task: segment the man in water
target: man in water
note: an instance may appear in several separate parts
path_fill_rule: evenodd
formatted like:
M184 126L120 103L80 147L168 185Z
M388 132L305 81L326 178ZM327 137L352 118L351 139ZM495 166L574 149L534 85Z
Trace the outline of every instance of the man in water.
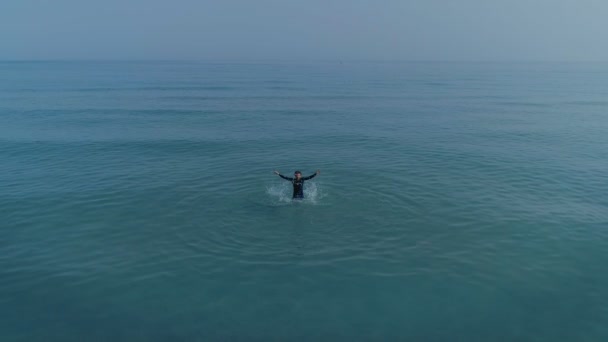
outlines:
M304 195L303 190L304 181L311 179L321 172L318 169L315 173L310 176L306 177L302 177L301 171L295 171L294 176L295 178L288 177L281 175L277 170L273 172L278 175L282 178L286 180L291 181L293 185L293 199L303 199Z

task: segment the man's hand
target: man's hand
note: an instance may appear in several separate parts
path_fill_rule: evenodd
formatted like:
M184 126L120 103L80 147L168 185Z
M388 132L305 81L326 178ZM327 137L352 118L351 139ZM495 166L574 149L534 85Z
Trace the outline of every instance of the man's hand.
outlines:
M320 174L320 170L316 170L316 174Z
M279 175L280 174L279 171L275 171L277 170L273 171L275 173L273 174Z

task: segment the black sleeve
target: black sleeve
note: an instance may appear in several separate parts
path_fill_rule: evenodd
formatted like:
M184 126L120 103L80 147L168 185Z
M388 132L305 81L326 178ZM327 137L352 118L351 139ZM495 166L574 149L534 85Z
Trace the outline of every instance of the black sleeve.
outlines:
M280 177L286 180L293 181L293 178L284 176L280 174L279 175Z
M304 180L308 180L314 178L317 174L315 173L310 176L301 178Z

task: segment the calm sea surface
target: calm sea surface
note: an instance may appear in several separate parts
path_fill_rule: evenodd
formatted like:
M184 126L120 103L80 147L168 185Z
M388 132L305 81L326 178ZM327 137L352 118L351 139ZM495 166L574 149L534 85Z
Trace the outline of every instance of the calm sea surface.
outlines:
M534 341L607 341L608 329L608 64L314 63L56 62L1 62L0 67L0 341L285 341L289 340ZM307 175L320 168L321 174L306 184L304 202L292 204L290 184L271 173L276 169L289 176L297 168Z

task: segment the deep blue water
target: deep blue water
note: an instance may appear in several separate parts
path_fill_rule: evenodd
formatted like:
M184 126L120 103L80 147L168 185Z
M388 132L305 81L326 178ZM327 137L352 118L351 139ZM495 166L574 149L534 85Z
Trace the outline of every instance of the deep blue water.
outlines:
M0 73L0 341L170 341L401 340L424 341L608 341L608 64L474 63L254 63L116 62L1 62ZM271 173L276 169L287 175L300 168L306 176L319 168L322 174L306 183L304 202L292 204L290 184Z

